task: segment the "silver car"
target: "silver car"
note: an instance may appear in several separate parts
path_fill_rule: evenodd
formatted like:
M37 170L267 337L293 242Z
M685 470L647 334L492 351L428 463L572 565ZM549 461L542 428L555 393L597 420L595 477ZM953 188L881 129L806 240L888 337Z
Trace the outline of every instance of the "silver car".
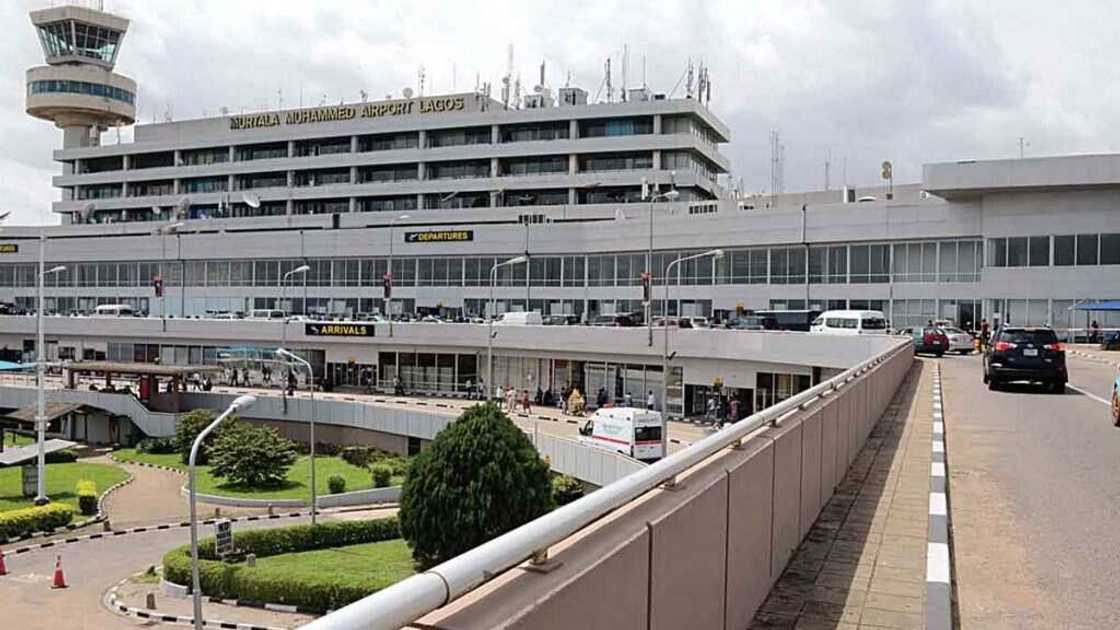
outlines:
M964 355L971 354L974 349L974 340L972 335L956 327L946 326L943 329L949 340L949 347L948 352L952 353L955 352Z

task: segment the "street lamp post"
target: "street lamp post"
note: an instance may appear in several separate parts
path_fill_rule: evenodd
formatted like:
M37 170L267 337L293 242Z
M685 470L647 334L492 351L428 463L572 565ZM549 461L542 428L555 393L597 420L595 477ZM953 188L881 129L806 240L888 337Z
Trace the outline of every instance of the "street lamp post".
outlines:
M670 285L669 281L671 269L680 263L706 257L712 257L718 260L723 257L724 253L722 249L715 249L701 253L678 258L667 265L665 270L664 283L663 318L664 339L662 357L662 391L661 404L663 420L666 425L662 431L662 453L667 455L667 433L668 411L667 398L669 371L669 327L668 314L669 292Z
M675 201L679 196L679 192L675 187L675 170L671 174L670 189L664 193L656 192L649 196L649 217L648 244L646 264L646 271L650 276L649 281L652 287L653 261L654 210L655 201ZM653 298L652 291L645 305L645 316L647 323L647 330L648 336L647 345L652 347L653 343L652 310L652 302ZM667 313L663 313L663 318L667 317Z
M286 290L288 278L293 275L300 274L306 274L310 269L309 265L304 264L289 271L283 274L281 281L281 295L278 307L283 310L283 324L281 346L286 345L286 335L287 325L289 320L288 309L283 306L286 299ZM307 308L305 299L304 309L305 313Z
M519 264L528 260L526 256L518 256L498 263L495 263L492 267L490 273L490 306L487 319L488 327L488 355L487 378L486 386L488 394L488 400L492 399L495 391L493 383L493 346L492 342L494 337L493 328L493 324L496 307L494 295L494 289L496 282L496 271L500 267Z
M315 385L312 367L309 362L281 346L275 351L278 355L289 360L293 360L299 363L307 370L311 404L309 424L310 458L311 512L311 522L313 526L317 524L317 501L316 468L315 461L316 453L314 391Z
M190 452L188 467L189 509L191 559L194 629L199 630L203 629L202 606L198 560L198 542L196 496L196 468L195 464L198 450L203 440L222 422L236 411L246 409L256 402L256 398L249 395L243 395L234 400L229 407L202 431L195 439Z
M160 235L161 239L161 255L159 271L159 276L162 284L165 280L163 271L163 267L166 263L166 235L170 233L175 233L184 226L184 222L177 222L156 228L152 233ZM166 321L165 296L166 286L161 286L159 299L160 307L161 329L166 332ZM180 284L184 280L180 277Z
M45 406L45 370L46 358L44 321L43 317L45 305L45 276L65 271L66 266L56 266L49 270L45 270L45 248L47 237L41 233L39 240L39 264L36 350L37 354L36 368L37 380L37 401L36 422L38 446L37 461L37 493L34 503L39 506L49 502L46 492L45 457L45 437L47 420Z
M393 283L393 252L394 228L397 221L409 219L410 215L404 214L395 218L390 222L389 231L389 255L387 275L389 294L385 297L386 309L389 321L389 336L393 337L392 289Z

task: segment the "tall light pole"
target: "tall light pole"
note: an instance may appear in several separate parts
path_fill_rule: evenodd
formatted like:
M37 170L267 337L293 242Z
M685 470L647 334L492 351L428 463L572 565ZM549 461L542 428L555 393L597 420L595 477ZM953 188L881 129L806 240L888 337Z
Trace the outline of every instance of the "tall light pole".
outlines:
M281 282L281 293L278 307L283 310L282 335L281 346L286 345L286 335L287 325L289 320L288 309L283 306L286 296L286 290L288 278L293 275L302 274L306 274L310 269L309 265L305 264L288 271L282 275ZM306 313L306 302L303 307Z
M249 395L243 395L234 400L226 410L204 429L195 439L190 452L188 467L189 509L191 559L194 629L199 630L203 628L201 593L198 560L198 541L196 499L196 461L197 453L202 441L222 422L237 411L246 409L256 402L256 397Z
M315 459L316 455L314 394L315 385L312 367L309 362L284 348L280 347L276 350L276 354L286 359L298 362L307 370L311 404L311 408L309 421L310 459L311 510L311 522L313 526L317 524L317 495Z
M664 426L662 432L662 453L667 455L667 431L668 413L667 396L669 372L669 332L668 309L670 284L669 280L672 268L680 263L701 258L712 257L717 260L722 258L724 254L723 249L714 249L701 253L678 258L667 265L665 270L664 283L663 318L664 340L662 356L662 391L661 404Z
M166 235L170 233L174 233L185 225L183 222L176 222L168 225L159 227L153 230L153 234L161 235L161 255L159 273L159 277L162 284L164 280L163 275L163 266L166 262ZM166 326L165 297L166 287L161 285L159 299L160 307L161 329L166 332ZM181 284L184 278L180 278Z
M49 502L45 487L45 437L47 420L45 406L45 368L46 358L44 321L43 317L45 305L45 276L65 271L66 266L56 266L49 270L45 270L45 247L47 239L46 234L40 234L39 243L39 268L38 291L36 360L37 386L37 405L36 420L38 447L37 460L37 495L34 502L38 506Z
M397 221L409 219L410 215L404 214L395 218L390 222L389 231L389 254L388 267L386 277L388 293L385 297L386 309L389 321L389 337L393 336L392 290L393 284L393 252L394 228Z
M493 324L496 307L494 296L494 288L496 281L496 273L498 268L504 266L520 264L528 260L527 256L518 256L493 265L490 272L490 306L487 319L488 327L488 355L487 378L486 386L488 393L488 400L493 398L493 394L495 391L493 383Z
M674 201L679 198L679 192L675 187L675 171L671 171L670 190L663 193L657 192L648 195L649 201L649 217L648 246L646 264L646 271L649 275L649 283L652 288L653 260L654 216L654 203L658 201ZM645 304L645 316L647 323L647 330L648 336L647 345L652 347L653 343L652 316L652 297L652 290ZM663 313L663 318L667 317L667 313Z

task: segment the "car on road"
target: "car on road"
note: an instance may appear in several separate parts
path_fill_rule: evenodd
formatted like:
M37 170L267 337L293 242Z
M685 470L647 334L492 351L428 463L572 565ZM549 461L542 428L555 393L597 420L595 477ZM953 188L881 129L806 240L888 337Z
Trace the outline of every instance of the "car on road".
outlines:
M1120 427L1120 374L1118 374L1114 380L1111 399L1111 412L1114 425Z
M577 314L553 314L545 317L543 321L544 325L557 325L561 326L566 325L578 325L582 318Z
M853 335L866 334L886 334L888 330L886 318L881 311L839 310L831 310L823 313L812 322L810 329L810 333L821 334Z
M1056 393L1063 393L1068 379L1065 357L1065 347L1052 329L1044 327L1028 327L1003 325L995 331L983 355L983 380L991 390L998 390L1003 384L1015 381L1043 383Z
M971 354L974 349L974 339L972 335L959 328L952 326L943 326L942 328L947 336L949 341L949 345L948 352L955 352L964 355Z
M928 327L918 327L901 330L902 334L910 336L914 345L914 350L915 354L923 353L932 354L938 357L943 356L949 349L950 345L949 338L942 328Z
M756 316L742 316L725 321L724 328L735 330L753 330L758 331L766 329L764 319Z

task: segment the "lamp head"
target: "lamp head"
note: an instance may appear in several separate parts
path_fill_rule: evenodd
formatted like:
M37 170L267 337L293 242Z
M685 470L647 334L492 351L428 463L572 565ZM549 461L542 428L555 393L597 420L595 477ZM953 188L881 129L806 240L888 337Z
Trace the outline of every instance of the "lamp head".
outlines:
M663 194L663 198L667 201L674 201L679 198L680 194L678 190L674 188L664 193Z
M310 270L309 265L304 264L290 271L289 273L294 274L304 273Z
M242 410L247 408L256 403L257 399L255 396L249 395L242 395L235 399L231 406L235 410Z
M502 263L504 265L514 265L524 263L529 259L523 255L509 259Z
M285 348L277 348L275 352L278 355L287 358L292 358L293 354Z
M53 267L45 272L47 274L53 274L62 272L66 270L66 266L61 265Z
M723 249L715 249L710 252L713 257L718 260L724 257L725 253Z

